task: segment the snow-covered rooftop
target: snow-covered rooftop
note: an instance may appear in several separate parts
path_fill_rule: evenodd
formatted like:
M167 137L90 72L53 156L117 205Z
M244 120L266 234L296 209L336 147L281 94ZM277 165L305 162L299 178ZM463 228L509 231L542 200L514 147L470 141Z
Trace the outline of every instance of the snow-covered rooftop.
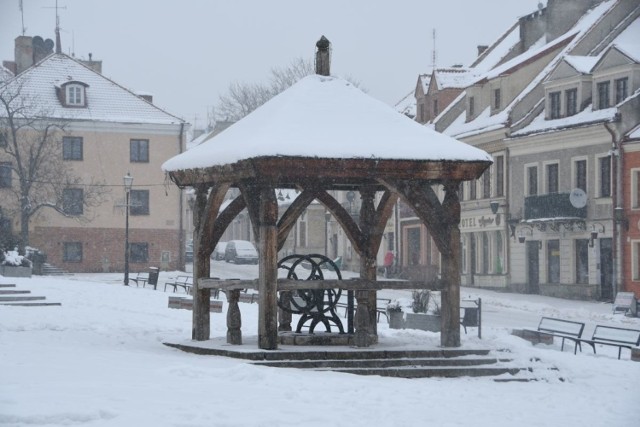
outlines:
M367 95L347 81L339 78L312 75L306 77L215 137L165 162L162 167L166 172L224 165L254 158L267 157L311 157L333 159L364 159L448 161L491 161L491 157L485 152L425 127L397 112L387 105Z
M394 109L398 112L412 118L416 116L417 107L416 103L416 99L414 95L414 91L411 91L399 101L394 105Z
M428 93L429 88L431 79L431 74L423 74L419 75L419 85L421 85L424 94Z
M568 55L563 59L578 72L584 74L589 74L595 64L598 60L600 56L578 56Z
M183 122L181 119L144 100L132 92L68 56L64 54L52 54L40 62L29 68L7 83L7 85L22 85L19 95L36 100L38 111L46 111L48 116L75 120L81 120L126 123L157 124L175 124ZM65 108L57 97L55 88L68 81L77 81L88 85L86 89L87 103L86 108Z
M636 62L640 62L640 18L636 18L628 27L615 38L612 44Z
M493 45L489 46L485 52L477 58L475 62L471 66L477 73L485 73L492 69L504 59L514 47L518 45L520 41L520 36L519 25L517 22L509 28Z
M453 88L457 88L464 89L473 83L478 78L478 74L475 70L466 68L453 67L451 68L436 69L434 73L435 82L438 89Z
M544 110L527 126L513 133L512 136L519 136L557 130L559 129L592 123L608 121L614 120L617 112L617 108L612 108L597 110L593 111L591 105L584 110L572 116L551 120L545 120Z

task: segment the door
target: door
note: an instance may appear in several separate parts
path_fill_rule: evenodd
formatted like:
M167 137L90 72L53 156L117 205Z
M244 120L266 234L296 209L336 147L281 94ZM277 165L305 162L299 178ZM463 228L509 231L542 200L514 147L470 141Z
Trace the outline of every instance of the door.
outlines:
M613 280L613 263L612 238L601 238L603 239L598 239L600 243L600 274L601 294L601 298L608 301L613 301L613 290L612 286Z
M527 270L527 293L534 294L539 294L539 241L527 241L526 244Z

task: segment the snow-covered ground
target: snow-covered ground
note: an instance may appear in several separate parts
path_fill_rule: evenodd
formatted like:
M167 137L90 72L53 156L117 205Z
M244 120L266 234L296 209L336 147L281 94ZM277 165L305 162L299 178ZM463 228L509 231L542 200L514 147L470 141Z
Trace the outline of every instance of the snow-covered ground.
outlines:
M158 290L122 286L122 274L104 274L22 279L0 278L0 283L13 283L53 302L62 302L60 307L0 307L0 425L15 426L400 426L587 426L638 425L640 418L640 363L630 361L628 351L623 351L623 360L617 360L617 348L599 348L595 357L589 348L575 356L570 349L560 353L559 344L534 346L509 334L512 328L535 328L542 314L587 322L586 335L590 334L595 323L640 328L640 319L611 314L611 304L572 301L536 296L497 293L463 288L462 297L483 298L483 339L477 339L475 327L462 337L463 347L507 349L516 363L526 366L533 357L541 359L543 366L555 366L559 371L537 371L539 381L524 383L498 383L488 378L432 379L397 379L255 366L240 360L189 354L162 345L163 341L182 342L191 336L191 311L168 309L168 293L162 292L162 284L172 273L162 272ZM402 344L437 348L438 334L408 330L390 330L384 320L379 325L380 347ZM257 266L237 266L214 261L213 270L218 277L256 278ZM244 337L248 343L256 333L257 305L241 304ZM225 314L212 314L212 336L225 337ZM409 292L383 292L381 296L410 301Z

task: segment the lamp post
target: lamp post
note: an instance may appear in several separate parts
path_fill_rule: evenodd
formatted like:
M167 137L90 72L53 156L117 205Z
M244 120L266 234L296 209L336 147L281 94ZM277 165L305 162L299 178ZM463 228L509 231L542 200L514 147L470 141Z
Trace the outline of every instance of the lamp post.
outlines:
M129 222L130 200L130 193L133 181L133 178L128 172L127 175L123 177L126 198L125 201L125 210L126 208L125 217L126 217L125 224L125 261L124 284L126 286L128 286L129 276L129 257L130 253L129 238Z
M325 213L325 256L329 257L328 256L328 240L329 240L328 236L329 230L328 228L331 217L331 213L327 211Z

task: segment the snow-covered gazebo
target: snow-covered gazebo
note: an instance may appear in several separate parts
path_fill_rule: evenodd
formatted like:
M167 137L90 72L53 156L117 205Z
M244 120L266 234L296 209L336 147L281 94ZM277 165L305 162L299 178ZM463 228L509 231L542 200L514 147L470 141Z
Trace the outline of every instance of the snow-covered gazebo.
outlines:
M260 258L257 285L259 295L258 347L269 350L278 348L278 291L309 288L309 282L277 279L277 254L297 219L314 199L320 201L341 225L360 257L360 279L339 282L335 281L324 285L354 290L357 303L353 343L363 348L377 341L375 326L376 289L427 287L425 283L376 282L376 257L387 221L398 198L409 204L430 231L442 257L442 323L441 344L446 347L460 347L459 303L460 285L459 262L460 250L458 189L461 181L478 178L491 163L491 157L484 152L418 124L364 93L345 80L329 75L329 43L324 37L317 43L316 74L304 78L214 138L168 160L162 167L179 187L194 187L196 194L194 213L194 273L193 340L209 340L209 311L211 284L209 279L210 255L227 226L246 207L257 237ZM241 340L237 300L239 288L246 286L222 281L214 286L227 290L230 305L228 315L228 342L239 344ZM328 190L358 191L362 201L358 224ZM302 192L280 217L275 192L277 188L295 188ZM224 196L230 187L239 188L241 195L221 211ZM445 191L442 202L437 195L433 185L441 185ZM375 205L375 192L383 192L379 202Z

